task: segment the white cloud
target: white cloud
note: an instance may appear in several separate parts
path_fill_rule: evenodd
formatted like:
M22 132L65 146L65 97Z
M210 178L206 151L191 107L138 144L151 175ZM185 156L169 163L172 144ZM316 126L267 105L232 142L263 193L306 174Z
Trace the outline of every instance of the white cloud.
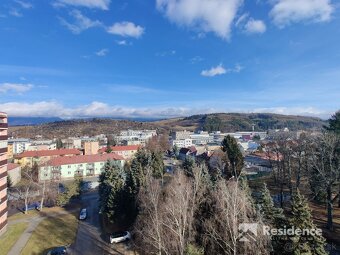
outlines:
M211 69L203 70L201 73L202 76L211 77L217 76L218 75L222 75L228 73L239 73L243 68L241 65L237 64L236 64L234 68L227 68L229 69L224 68L222 64L217 65L219 66L213 67Z
M11 9L9 12L10 15L17 17L21 17L24 15L16 9Z
M243 5L243 0L157 0L157 8L171 21L179 25L197 29L201 32L212 32L224 39L230 38L232 24L236 16L239 9Z
M111 105L101 102L93 102L89 104L77 106L73 108L69 108L55 101L40 101L42 102L26 103L14 102L0 103L0 109L10 115L8 116L43 117L59 117L66 118L89 117L119 117L130 118L134 117L157 118L182 117L197 114L201 114L219 112L241 112L248 113L253 112L260 113L264 112L269 113L287 114L313 116L328 118L335 111L322 110L312 107L283 107L259 108L249 111L242 109L231 108L227 109L223 108L186 107L167 107L163 106L157 107L145 107L139 108Z
M109 52L109 50L107 49L103 49L99 50L97 53L96 51L96 55L101 57L106 56Z
M128 42L125 40L120 40L115 42L119 45L125 46L128 45Z
M331 19L331 15L334 10L334 8L331 3L331 0L275 0L274 5L271 11L270 10L270 15L277 26L283 27L292 23L304 21L321 22L329 21Z
M266 31L266 27L265 23L261 20L255 20L251 18L250 18L246 24L245 24L244 28L246 33L252 34L257 33L261 34L265 32Z
M220 65L219 65L208 70L203 70L201 73L202 76L211 77L218 75L226 74L227 71L226 70L222 65L221 63Z
M115 23L111 26L107 28L107 32L111 34L118 35L125 37L132 37L137 38L141 37L144 32L145 29L143 27L133 24L135 23L125 21L123 22L119 22Z
M74 10L70 12L70 14L74 19L74 23L67 22L65 19L59 17L59 19L62 25L63 25L71 31L72 33L76 34L80 34L81 32L90 28L102 26L102 24L100 21L96 20L95 21L90 19L82 14L79 10Z
M21 6L21 7L25 9L29 9L33 8L33 5L29 2L28 2L17 0L14 1Z
M26 92L30 90L34 87L32 84L28 84L12 83L4 83L0 84L0 93L6 93L11 91L17 93L21 94L22 93Z
M104 10L108 10L111 0L58 0L55 2L55 6L70 5L80 7L95 8Z

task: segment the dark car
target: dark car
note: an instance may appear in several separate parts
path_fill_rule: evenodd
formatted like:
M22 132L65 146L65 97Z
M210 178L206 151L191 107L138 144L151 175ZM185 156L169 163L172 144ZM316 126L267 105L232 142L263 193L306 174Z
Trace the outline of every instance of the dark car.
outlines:
M26 208L24 207L23 206L22 211L28 211L31 210L39 209L40 207L40 203L38 202L30 204L27 206L27 208L27 210L25 210Z
M48 251L47 255L61 255L68 254L66 253L67 249L65 246L60 246L62 247L57 247L52 249L49 251Z

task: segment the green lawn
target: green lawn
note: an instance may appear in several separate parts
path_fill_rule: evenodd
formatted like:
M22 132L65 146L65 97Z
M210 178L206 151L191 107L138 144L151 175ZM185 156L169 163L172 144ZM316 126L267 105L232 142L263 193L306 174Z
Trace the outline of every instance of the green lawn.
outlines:
M7 254L25 230L27 228L28 224L27 222L21 222L23 223L19 223L11 225L10 224L7 228L7 230L0 238L0 245L1 249L0 250L0 254Z
M57 217L53 217L45 219L40 223L33 233L31 237L23 250L21 254L24 255L32 255L45 254L49 249L57 246L61 246L70 244L74 242L75 240L78 225L78 221L75 215L71 214L65 214Z

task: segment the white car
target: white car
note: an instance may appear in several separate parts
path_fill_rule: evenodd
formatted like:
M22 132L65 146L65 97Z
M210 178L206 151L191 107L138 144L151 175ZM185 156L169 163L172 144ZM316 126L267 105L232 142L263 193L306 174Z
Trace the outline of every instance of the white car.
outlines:
M131 235L130 232L126 231L122 232L118 232L114 233L111 235L110 236L110 243L118 243L126 241L131 239Z
M87 209L85 208L83 209L82 209L79 216L79 220L85 220L87 217Z

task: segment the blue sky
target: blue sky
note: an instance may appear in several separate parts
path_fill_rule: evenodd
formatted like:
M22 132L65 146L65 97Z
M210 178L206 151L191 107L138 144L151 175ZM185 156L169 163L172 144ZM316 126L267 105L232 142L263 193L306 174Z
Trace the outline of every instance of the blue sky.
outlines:
M172 0L57 0L49 1L27 0L1 0L0 7L0 109L13 116L42 116L79 117L107 116L118 117L171 117L214 112L268 112L317 116L326 118L340 108L340 5L330 0Z

